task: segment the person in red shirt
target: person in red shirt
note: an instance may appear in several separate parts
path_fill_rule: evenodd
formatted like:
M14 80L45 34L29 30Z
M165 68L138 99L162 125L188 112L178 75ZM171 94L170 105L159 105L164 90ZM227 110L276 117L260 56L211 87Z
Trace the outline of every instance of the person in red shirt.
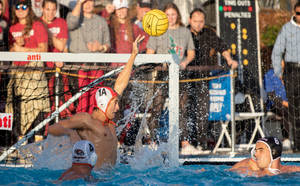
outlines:
M21 135L25 135L31 127L33 122L35 121L40 114L46 113L50 111L49 99L49 95L46 77L42 70L44 66L43 62L34 61L37 54L28 54L26 59L32 59L32 61L23 61L13 62L13 66L18 66L18 68L14 68L11 70L12 74L7 88L7 96L6 113L14 113L14 111L20 114L20 122L16 123L17 122L14 115L14 125L20 125L20 131ZM15 52L47 52L48 48L48 37L47 30L35 15L31 7L31 0L16 0L14 5L12 8L12 25L9 30L9 35L10 51ZM15 107L13 103L15 100L18 104L20 101L20 108ZM38 68L38 70L33 69L30 67ZM19 102L17 98L20 98Z
M128 8L129 8L127 0L114 0L113 3L115 10L114 14L112 14L110 23L111 37L111 43L112 45L111 52L116 53L131 53L132 49L132 44L135 39L138 35L142 35L146 38L140 43L139 49L142 53L146 51L146 44L149 38L149 36L135 24L132 23L128 14ZM111 66L115 67L120 66L125 64L123 63L111 63Z
M3 11L2 15L4 20L5 20L8 24L10 20L9 17L9 5L8 0L2 0L2 4L3 8L2 6L3 10L1 11Z
M6 50L7 40L6 42L5 34L7 29L7 25L8 25L6 20L4 18L4 11L5 7L3 1L0 0L0 51L6 51L7 49Z
M47 27L49 36L48 44L48 48L49 52L64 52L67 50L68 30L66 21L62 18L57 18L56 15L58 5L56 0L44 0L42 3L42 14L41 19ZM70 99L72 95L69 88L69 81L66 75L62 75L62 79L61 77L63 88L64 96L61 96L59 102L59 106ZM52 74L48 82L51 105L51 111L54 112L55 110L55 97L54 99L55 76ZM61 118L70 117L75 109L74 104L71 105L59 114ZM47 67L52 68L57 67L55 68L60 68L63 66L63 62L46 62Z
M1 0L0 1L0 51L6 51L7 49L7 42L5 36L5 35L7 28L7 22L4 18L3 13L5 9L4 2ZM2 75L1 73L3 72L0 72L0 84L2 84L6 83L5 80L5 78L2 79ZM1 100L2 96L1 95L0 102L4 102L4 100ZM3 94L1 90L0 93L1 94ZM2 61L1 64L3 64Z
M35 15L30 6L31 3L30 0L17 0L15 5L13 8L12 21L12 25L9 31L10 47L10 51L15 52L48 52L48 36L47 31L43 24L38 19ZM30 62L15 62L14 65L25 65Z

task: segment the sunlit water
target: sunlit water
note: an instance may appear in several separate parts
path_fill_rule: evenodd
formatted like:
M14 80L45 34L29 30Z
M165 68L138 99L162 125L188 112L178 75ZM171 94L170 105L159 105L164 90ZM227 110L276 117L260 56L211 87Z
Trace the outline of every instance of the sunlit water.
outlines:
M289 174L270 177L257 178L253 177L247 177L226 171L230 166L220 165L216 166L212 165L194 165L174 167L166 167L162 166L140 169L134 169L130 164L118 164L115 168L110 171L102 172L94 172L92 173L94 177L99 179L100 181L93 183L88 183L83 180L76 180L63 182L62 185L299 185L300 183L299 179L300 173ZM65 170L50 170L46 168L41 169L29 168L0 168L1 181L1 185L54 185L53 181L60 177L61 173ZM202 167L206 171L201 172Z

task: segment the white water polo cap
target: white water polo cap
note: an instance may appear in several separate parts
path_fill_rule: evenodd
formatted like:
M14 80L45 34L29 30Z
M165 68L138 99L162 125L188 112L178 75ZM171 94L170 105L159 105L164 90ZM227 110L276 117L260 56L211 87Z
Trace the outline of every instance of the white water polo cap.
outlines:
M118 95L112 88L108 87L102 87L98 89L95 96L96 102L97 107L103 112L106 114L107 109L112 99L118 96Z
M87 164L93 167L94 167L97 161L97 154L96 154L94 145L89 141L87 140L80 140L74 144L72 152L72 163L75 164Z

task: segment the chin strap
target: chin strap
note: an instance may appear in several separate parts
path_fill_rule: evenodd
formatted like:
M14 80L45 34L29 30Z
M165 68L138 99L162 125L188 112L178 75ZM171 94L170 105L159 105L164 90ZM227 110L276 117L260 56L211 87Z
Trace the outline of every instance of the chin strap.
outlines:
M271 168L269 167L268 169L271 173L275 175L280 174L280 170L278 169Z
M255 161L256 161L255 152L255 147L253 147L251 151L251 158Z
M281 169L271 168L272 161L273 163L273 160L274 162L273 157L269 165L268 169L271 173L275 175L280 174L281 171L279 170ZM277 159L276 157L275 161Z
M108 118L105 112L104 112L99 108L99 110L103 113L104 113L105 116L105 121L101 124L104 126L108 126L110 124L114 125L116 127L117 126L115 122L114 122Z
M106 115L105 114L106 118L105 120L102 124L105 126L106 124L106 126L110 124L114 125L116 127L117 126L116 123L111 120L108 119Z

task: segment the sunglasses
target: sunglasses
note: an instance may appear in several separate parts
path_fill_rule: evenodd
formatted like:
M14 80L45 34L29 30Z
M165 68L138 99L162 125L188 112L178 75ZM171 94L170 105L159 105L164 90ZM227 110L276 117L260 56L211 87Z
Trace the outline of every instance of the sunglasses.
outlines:
M23 5L19 4L17 6L16 4L16 8L15 6L16 10L21 10L19 9L25 10L29 7L27 5Z
M297 14L299 17L300 13L300 12L296 12L296 16Z

